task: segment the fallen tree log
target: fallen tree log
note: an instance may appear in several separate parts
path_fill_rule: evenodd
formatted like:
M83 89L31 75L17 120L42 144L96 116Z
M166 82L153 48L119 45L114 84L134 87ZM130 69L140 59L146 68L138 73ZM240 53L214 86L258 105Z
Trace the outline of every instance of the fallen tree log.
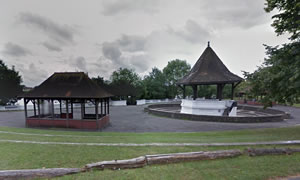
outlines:
M272 155L280 155L285 154L289 155L296 152L300 152L300 149L283 148L275 148L271 149L261 148L246 148L244 152L250 156L255 156Z
M145 156L141 156L141 157L131 159L123 160L104 161L99 162L90 164L87 164L85 167L85 169L89 170L94 168L102 170L105 169L112 169L114 170L119 169L136 168L142 167L148 164L146 162L146 158Z
M146 155L147 163L147 164L151 165L152 164L164 164L181 162L190 161L205 160L209 160L225 158L234 157L241 155L242 155L242 152L239 150L224 150L222 151L215 151L203 152L205 151L197 152L178 153L168 154Z
M4 170L0 171L0 179L16 180L17 179L24 179L43 178L49 178L66 175L69 174L73 174L78 173L83 171L82 169L78 168L52 168L48 169L33 169L15 170Z
M224 150L224 151L198 152L177 153L169 154L165 154L149 155L143 156L136 158L125 160L103 161L86 165L85 167L86 171L94 168L102 170L105 169L110 169L117 170L115 169L136 168L143 167L147 165L158 164L163 164L181 162L187 161L206 160L218 159L222 158L235 157L243 154L240 150Z

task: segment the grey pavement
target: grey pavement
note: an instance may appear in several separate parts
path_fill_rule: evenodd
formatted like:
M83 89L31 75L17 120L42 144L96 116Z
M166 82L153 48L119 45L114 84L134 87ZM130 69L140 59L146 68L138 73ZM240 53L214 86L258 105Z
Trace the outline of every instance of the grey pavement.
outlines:
M293 118L285 120L282 122L254 123L232 123L210 122L204 122L183 120L161 117L155 116L143 111L146 106L122 106L118 107L110 107L110 125L102 131L109 132L190 132L213 131L236 130L248 129L267 128L285 127L290 126L300 125L300 108L297 108L285 106L275 106L274 108L290 113ZM13 112L0 112L0 126L17 127L25 127L24 111L15 111Z

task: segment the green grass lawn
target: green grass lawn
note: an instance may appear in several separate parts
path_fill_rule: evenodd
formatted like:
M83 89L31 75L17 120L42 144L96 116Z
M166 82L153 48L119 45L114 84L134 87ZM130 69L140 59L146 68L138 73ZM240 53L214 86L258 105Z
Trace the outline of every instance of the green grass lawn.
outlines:
M290 155L251 157L244 155L237 158L207 161L190 162L174 164L164 165L147 166L143 168L137 169L114 171L110 170L96 171L61 177L57 179L266 179L271 177L292 175L300 173L300 152ZM0 170L17 169L45 168L64 167L82 167L86 164L106 160L123 159L127 159L149 154L219 150L234 149L239 149L244 150L244 146L199 147L155 147L151 146L141 147L115 147L93 146L65 145L49 145L8 143L0 142ZM14 134L0 133L0 139L24 140L58 142L74 142L137 143L149 143L153 142L174 143L181 143L185 142L196 143L219 142L247 142L262 141L293 140L300 139L300 126L287 128L234 131L190 133L119 133L65 131L0 127L0 131L6 131L27 134ZM288 146L275 146L278 147L289 147L300 148L300 145ZM39 134L47 134L56 136L36 136ZM251 146L254 147L274 147L272 146Z
M296 107L299 107L300 109L300 103L299 104L295 104L292 106Z
M14 134L0 133L0 139L19 140L41 141L62 142L78 142L101 143L201 143L224 142L246 142L267 141L290 140L295 140L300 139L300 125L295 127L283 128L275 128L250 130L209 132L183 133L121 133L99 132L87 132L71 131L51 130L47 130L24 128L16 128L0 127L0 131L5 131L21 133L27 133L22 135L18 134ZM40 134L44 134L55 135L53 136L37 136Z

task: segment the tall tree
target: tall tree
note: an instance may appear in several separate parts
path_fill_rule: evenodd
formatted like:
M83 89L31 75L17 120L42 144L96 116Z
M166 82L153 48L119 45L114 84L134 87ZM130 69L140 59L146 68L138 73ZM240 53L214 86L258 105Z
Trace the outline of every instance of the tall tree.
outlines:
M97 84L101 86L102 85L108 85L109 83L109 81L108 80L104 80L104 78L99 76L91 78L92 80L93 81Z
M284 44L282 48L274 47L267 47L267 52L268 58L266 58L264 63L266 67L259 71L267 75L264 77L267 82L264 86L264 89L268 89L265 98L265 102L270 104L272 100L280 103L289 104L296 103L300 101L299 96L300 98L300 42L294 42L289 44Z
M137 73L132 69L123 68L119 68L118 70L113 72L111 76L111 82L114 84L123 83L127 83L134 86L135 87L139 86L140 84L141 79Z
M279 13L272 16L273 21L272 25L275 29L275 32L279 35L280 35L287 32L291 34L290 39L293 40L298 40L299 42L300 32L300 4L299 0L266 0L265 6L265 11L269 13L270 12L276 9Z
M165 77L161 70L157 69L159 68L154 67L147 77L146 75L143 81L144 91L144 98L149 99L161 99L166 98L166 88L165 81L166 83Z
M178 89L176 85L176 82L190 71L191 67L185 60L181 60L177 59L175 60L169 61L167 65L163 70L163 74L165 75L166 79L166 83L168 92L167 97L169 98L173 98L177 95L179 94Z
M298 0L266 0L265 7L266 13L275 10L279 12L272 17L273 21L272 25L275 29L276 35L281 35L284 33L290 33L290 42L279 47L279 46L274 47L266 46L266 51L267 57L261 67L260 67L253 73L248 74L248 78L251 83L253 94L264 93L263 102L266 106L270 106L274 100L275 101L286 104L291 104L299 102L300 92L300 12L300 4Z
M17 71L16 71L13 66L11 69L6 66L2 60L0 60L0 104L6 104L10 99L14 98L22 92L22 90L23 86L21 85L22 81L21 77Z

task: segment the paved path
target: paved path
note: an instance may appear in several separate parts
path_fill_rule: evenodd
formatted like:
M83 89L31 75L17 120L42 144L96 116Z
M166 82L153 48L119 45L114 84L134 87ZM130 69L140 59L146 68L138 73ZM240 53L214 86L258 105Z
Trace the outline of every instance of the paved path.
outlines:
M300 140L284 141L269 141L257 142L253 142L223 143L139 143L141 144L133 143L84 143L64 142L56 142L34 141L14 140L10 140L0 139L0 142L18 143L29 144L33 144L54 145L70 145L91 146L110 146L131 147L136 147L153 146L157 146L161 147L168 146L206 146L204 147L211 146L241 146L260 145L298 145L300 144Z
M182 120L168 118L155 116L144 112L144 106L125 106L121 107L111 107L110 126L102 131L109 132L189 132L212 131L235 130L245 129L266 128L284 127L289 126L300 125L300 108L289 107L283 106L277 106L273 108L277 109L282 110L291 114L293 118L280 122L256 123L232 123L210 122L201 122ZM24 112L22 111L16 111L14 112L0 112L0 126L19 127L25 127Z

